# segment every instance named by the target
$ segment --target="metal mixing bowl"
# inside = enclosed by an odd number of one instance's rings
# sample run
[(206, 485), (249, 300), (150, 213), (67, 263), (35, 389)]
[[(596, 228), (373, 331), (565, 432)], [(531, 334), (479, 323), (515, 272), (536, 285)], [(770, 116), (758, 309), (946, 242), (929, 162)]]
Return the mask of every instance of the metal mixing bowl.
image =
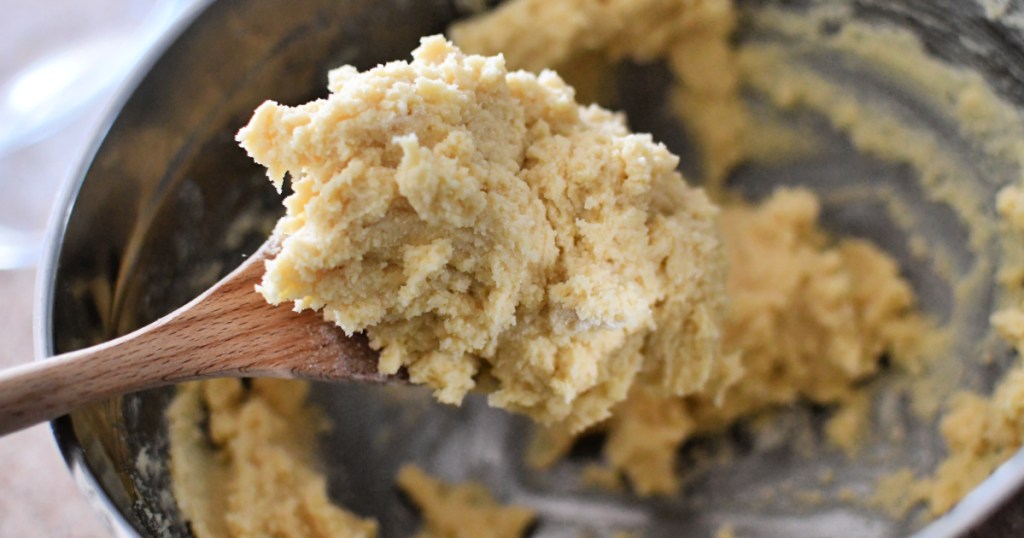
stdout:
[[(348, 62), (362, 68), (408, 55), (420, 36), (442, 32), (468, 2), (347, 0), (221, 0), (199, 9), (193, 23), (179, 27), (152, 56), (151, 68), (140, 70), (81, 176), (69, 185), (50, 233), (49, 252), (41, 272), (36, 335), (39, 358), (101, 342), (144, 325), (184, 303), (234, 267), (265, 238), (259, 218), (281, 212), (279, 198), (232, 137), (264, 98), (294, 104), (325, 94), (326, 70)], [(809, 459), (793, 457), (793, 442), (786, 434), (765, 437), (741, 426), (722, 438), (695, 443), (695, 450), (728, 448), (737, 454), (730, 466), (707, 466), (693, 473), (680, 498), (643, 502), (618, 493), (586, 491), (578, 482), (579, 470), (597, 457), (586, 441), (566, 462), (543, 474), (521, 464), (528, 425), (473, 400), (460, 409), (434, 405), (424, 393), (409, 388), (402, 395), (381, 387), (324, 385), (313, 394), (337, 424), (322, 449), (334, 499), (361, 514), (379, 518), (383, 536), (408, 536), (418, 525), (416, 515), (390, 486), (397, 466), (410, 459), (449, 479), (481, 479), (504, 498), (536, 507), (542, 517), (535, 536), (579, 536), (582, 530), (637, 529), (647, 536), (708, 535), (726, 521), (765, 535), (901, 535), (916, 529), (912, 521), (891, 521), (871, 511), (841, 506), (760, 506), (752, 493), (792, 476), (813, 477), (820, 468), (835, 468), (840, 479), (866, 480), (873, 464), (848, 462), (831, 450)], [(164, 410), (175, 389), (167, 388), (116, 398), (53, 421), (55, 437), (77, 481), (118, 535), (189, 536), (189, 530), (170, 495)], [(983, 19), (980, 6), (959, 0), (862, 1), (858, 3), (860, 15), (894, 22), (918, 32), (937, 56), (978, 69), (1010, 100), (1024, 103), (1024, 40), (1018, 32)], [(745, 168), (735, 179), (738, 189), (755, 198), (784, 178), (827, 193), (837, 174), (819, 173), (826, 166), (870, 171), (875, 180), (896, 182), (908, 172), (847, 152), (845, 157), (778, 168)], [(1017, 455), (947, 516), (920, 530), (922, 536), (955, 536), (981, 523), (1024, 482), (1024, 454)], [(635, 129), (652, 132), (682, 154), (688, 154), (680, 128), (659, 106), (667, 75), (661, 66), (626, 67), (634, 92), (616, 104), (628, 112)], [(900, 258), (899, 242), (871, 205), (830, 207), (826, 196), (826, 227), (873, 238)], [(932, 465), (942, 454), (933, 423), (911, 429), (904, 447), (880, 447), (894, 452), (892, 464)], [(938, 313), (953, 308), (940, 285), (911, 270), (907, 272), (927, 308)], [(795, 408), (781, 421), (797, 428), (820, 425), (823, 412)], [(1021, 521), (1009, 505), (985, 529), (1007, 529)], [(1004, 357), (974, 375), (989, 386), (1010, 361)], [(930, 202), (920, 200), (919, 210), (944, 214)]]

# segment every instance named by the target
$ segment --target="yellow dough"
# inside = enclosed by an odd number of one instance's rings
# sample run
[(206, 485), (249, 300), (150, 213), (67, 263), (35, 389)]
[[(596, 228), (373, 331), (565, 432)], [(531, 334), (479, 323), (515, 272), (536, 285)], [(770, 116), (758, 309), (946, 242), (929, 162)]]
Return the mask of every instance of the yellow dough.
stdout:
[(502, 3), (497, 8), (474, 19), (454, 24), (449, 32), (455, 42), (466, 51), (481, 54), (503, 54), (511, 67), (538, 71), (549, 68), (573, 74), (595, 56), (608, 63), (627, 59), (642, 63), (665, 59), (676, 82), (669, 97), (674, 112), (679, 115), (700, 147), (705, 183), (717, 191), (727, 174), (745, 157), (744, 139), (749, 122), (748, 113), (740, 97), (741, 86), (734, 51), (730, 39), (737, 21), (732, 0), (517, 0)]
[[(729, 264), (727, 291), (730, 300), (722, 334), (731, 359), (707, 392), (684, 398), (663, 397), (638, 386), (610, 421), (605, 452), (610, 464), (626, 473), (638, 494), (674, 493), (678, 485), (675, 461), (681, 443), (695, 435), (722, 430), (743, 417), (777, 406), (804, 400), (826, 405), (851, 401), (857, 396), (856, 382), (878, 372), (881, 355), (888, 354), (896, 361), (912, 359), (927, 325), (913, 310), (915, 297), (892, 259), (865, 241), (847, 239), (832, 245), (817, 227), (818, 201), (808, 190), (780, 190), (758, 207), (733, 205), (722, 211), (721, 226)], [(856, 430), (835, 433), (840, 438), (856, 435)]]
[[(222, 379), (182, 385), (167, 412), (170, 432), (172, 485), (178, 505), (197, 538), (243, 538), (269, 536), (284, 538), (374, 538), (377, 534), (377, 522), (359, 517), (333, 504), (328, 496), (325, 478), (316, 467), (315, 438), (326, 422), (305, 402), (310, 384), (302, 381), (253, 379), (249, 389), (238, 379)], [(511, 538), (521, 536), (535, 518), (532, 510), (523, 507), (498, 505), (483, 485), (471, 482), (449, 486), (409, 464), (401, 469), (395, 481), (421, 511), (426, 527), (417, 535), (424, 538)]]
[[(963, 391), (954, 395), (949, 410), (940, 425), (950, 455), (940, 465), (933, 476), (925, 478), (916, 488), (916, 495), (927, 502), (933, 514), (942, 514), (954, 505), (1020, 449), (1024, 444), (1024, 365), (1019, 362), (1007, 372), (989, 397)], [(1024, 302), (1000, 309), (991, 316), (990, 321), (1001, 337), (1013, 345), (1019, 357), (1024, 351)], [(1007, 233), (1021, 234), (1024, 229), (1024, 187), (1014, 185), (1002, 188), (997, 198), (996, 206), (1007, 227)]]
[[(712, 186), (762, 144), (761, 153), (809, 150), (792, 132), (771, 133), (778, 141), (750, 139), (763, 118), (752, 119), (738, 96), (741, 84), (760, 93), (781, 109), (808, 108), (822, 115), (862, 153), (914, 168), (927, 195), (952, 207), (968, 228), (971, 248), (982, 248), (994, 228), (983, 212), (993, 201), (978, 197), (963, 168), (927, 126), (908, 124), (884, 107), (865, 102), (848, 88), (828, 81), (800, 64), (801, 54), (835, 53), (869, 63), (930, 105), (947, 112), (963, 135), (987, 154), (1022, 170), (1020, 114), (996, 94), (978, 73), (956, 68), (932, 57), (918, 39), (908, 32), (851, 21), (849, 6), (840, 1), (811, 10), (753, 9), (752, 27), (792, 39), (785, 47), (753, 41), (738, 51), (728, 42), (737, 17), (729, 0), (515, 0), (451, 28), (452, 38), (468, 52), (504, 52), (510, 65), (529, 69), (566, 68), (568, 74), (598, 58), (608, 64), (626, 59), (642, 63), (664, 59), (675, 77), (674, 107), (702, 149), (706, 175)], [(733, 300), (723, 328), (726, 351), (705, 390), (685, 398), (667, 397), (636, 386), (608, 424), (607, 459), (627, 474), (639, 493), (672, 493), (678, 484), (674, 469), (677, 448), (690, 437), (725, 427), (737, 419), (777, 405), (802, 399), (841, 406), (827, 428), (828, 437), (849, 454), (855, 453), (866, 422), (867, 398), (854, 384), (877, 371), (877, 360), (885, 351), (912, 371), (922, 341), (933, 337), (923, 320), (912, 312), (913, 298), (889, 256), (858, 240), (827, 245), (806, 215), (817, 203), (806, 193), (785, 193), (760, 208), (726, 207), (723, 232), (730, 259), (729, 296)], [(950, 454), (932, 476), (904, 486), (910, 497), (926, 502), (934, 515), (946, 511), (1024, 444), (1020, 366), (1011, 369), (991, 397), (967, 393), (952, 398), (941, 427)], [(997, 275), (1010, 293), (1021, 295), (1024, 187), (1004, 187), (994, 202), (1006, 224), (1003, 234), (1006, 264)], [(549, 428), (535, 440), (530, 456), (534, 465), (548, 466), (573, 445), (574, 433)], [(1024, 341), (1024, 302), (1019, 297), (992, 317), (994, 328), (1019, 349)], [(973, 294), (992, 267), (983, 261), (959, 282), (952, 283), (958, 301), (980, 301)], [(792, 244), (774, 252), (783, 237), (741, 228), (758, 220), (790, 227)], [(926, 386), (936, 409), (958, 378), (954, 367), (936, 386)], [(746, 300), (756, 291), (779, 301)], [(836, 33), (820, 32), (826, 23), (840, 28)], [(938, 271), (945, 271), (942, 258), (935, 258)], [(815, 338), (793, 338), (805, 330)], [(863, 291), (881, 289), (879, 298)], [(778, 329), (778, 339), (764, 328)]]
[(172, 486), (179, 507), (197, 538), (215, 538), (268, 536), (296, 538), (372, 538), (378, 533), (375, 521), (362, 519), (334, 505), (327, 495), (326, 480), (316, 466), (315, 437), (323, 428), (324, 421), (305, 403), (308, 383), (279, 380), (253, 380), (248, 390), (237, 378), (183, 384), (167, 411), (169, 425)]
[[(767, 410), (803, 401), (837, 408), (825, 432), (842, 451), (855, 456), (869, 421), (870, 396), (860, 385), (879, 372), (882, 355), (913, 372), (932, 327), (915, 309), (915, 296), (891, 257), (864, 240), (829, 238), (818, 226), (820, 202), (810, 191), (782, 188), (758, 205), (735, 202), (723, 190), (725, 177), (746, 158), (785, 149), (813, 152), (813, 143), (750, 114), (740, 96), (741, 84), (781, 110), (808, 108), (823, 117), (861, 153), (914, 170), (926, 195), (954, 210), (967, 229), (969, 248), (980, 249), (995, 231), (985, 212), (993, 205), (1003, 219), (1000, 281), (1009, 292), (990, 322), (1020, 353), (1024, 340), (1024, 186), (1005, 187), (993, 201), (962, 180), (968, 172), (928, 126), (916, 125), (800, 64), (801, 54), (844, 54), (877, 68), (934, 109), (950, 111), (951, 122), (987, 153), (1024, 170), (1024, 122), (979, 76), (936, 61), (910, 33), (851, 22), (840, 1), (793, 14), (773, 7), (755, 12), (754, 28), (792, 40), (784, 46), (754, 40), (737, 49), (731, 41), (738, 17), (732, 0), (511, 0), (449, 29), (456, 47), (439, 37), (425, 38), (410, 62), (394, 62), (362, 73), (345, 66), (330, 73), (330, 97), (294, 108), (266, 102), (238, 138), (280, 189), (287, 172), (294, 191), (276, 231), (285, 240), (282, 254), (269, 264), (260, 290), (270, 302), (315, 309), (350, 333), (366, 330), (387, 374), (406, 367), (412, 381), (430, 386), (440, 401), (459, 404), (470, 389), (486, 390), (493, 405), (524, 413), (547, 425), (528, 453), (534, 466), (557, 462), (586, 427), (607, 431), (603, 463), (583, 471), (583, 480), (617, 490), (623, 476), (638, 495), (675, 494), (680, 484), (677, 456), (683, 443)], [(169, 411), (174, 495), (199, 538), (229, 536), (374, 536), (377, 525), (332, 505), (309, 448), (322, 422), (304, 403), (305, 383), (217, 381), (183, 386)], [(951, 397), (940, 428), (950, 455), (923, 479), (907, 468), (882, 476), (870, 504), (900, 517), (922, 502), (937, 516), (950, 508), (1024, 444), (1024, 366), (1016, 365), (989, 397), (964, 391)], [(577, 104), (575, 90), (549, 69), (558, 69), (587, 96), (605, 93), (616, 61), (665, 62), (674, 79), (668, 101), (699, 147), (705, 184), (725, 204), (720, 210), (676, 172), (677, 158), (648, 136), (631, 134), (619, 114)], [(408, 465), (396, 481), (423, 513), (423, 536), (521, 536), (535, 517), (529, 508), (498, 506), (480, 484), (447, 485)], [(970, 300), (995, 267), (978, 262), (954, 289), (956, 301)], [(932, 390), (938, 403), (950, 390)], [(839, 498), (858, 499), (845, 487)]]
[(517, 538), (523, 535), (535, 518), (533, 510), (518, 506), (502, 506), (495, 502), (488, 490), (480, 484), (473, 482), (452, 485), (446, 484), (430, 476), (415, 465), (408, 464), (400, 469), (396, 481), (399, 487), (406, 493), (421, 512), (425, 527), (416, 535), (420, 538)]
[(287, 213), (275, 230), (284, 239), (281, 253), (269, 263), (260, 290), (270, 303), (294, 302), (296, 310), (315, 309), (349, 333), (365, 330), (373, 347), (380, 350), (380, 371), (391, 374), (405, 366), (412, 382), (429, 385), (441, 402), (458, 404), (474, 386), (487, 391), (492, 405), (522, 412), (545, 424), (559, 423), (575, 431), (606, 418), (639, 375), (651, 390), (668, 395), (692, 394), (704, 386), (719, 355), (722, 300), (722, 257), (715, 227), (716, 209), (701, 190), (688, 187), (675, 169), (679, 160), (647, 135), (629, 134), (622, 117), (594, 106), (579, 107), (571, 89), (554, 73), (507, 72), (502, 58), (466, 55), (441, 37), (425, 38), (410, 62), (394, 62), (360, 73), (347, 65), (331, 72), (330, 97), (292, 108), (267, 101), (237, 136), (250, 155), (264, 166), (277, 186), (290, 171), (294, 193), (286, 199)]

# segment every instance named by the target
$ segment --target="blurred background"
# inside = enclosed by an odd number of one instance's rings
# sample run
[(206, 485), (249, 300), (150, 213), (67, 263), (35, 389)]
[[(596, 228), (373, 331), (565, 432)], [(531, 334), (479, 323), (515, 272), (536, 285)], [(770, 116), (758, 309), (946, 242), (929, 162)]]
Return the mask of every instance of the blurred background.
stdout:
[[(196, 0), (3, 0), (0, 4), (0, 100), (0, 328), (0, 369), (33, 360), (32, 321), (35, 271), (41, 251), (46, 224), (59, 189), (78, 170), (128, 74), (171, 24), (190, 8)], [(48, 425), (41, 425), (0, 439), (0, 461), (4, 467), (0, 477), (0, 536), (54, 536), (79, 537), (105, 536), (110, 534), (77, 489), (60, 456)]]

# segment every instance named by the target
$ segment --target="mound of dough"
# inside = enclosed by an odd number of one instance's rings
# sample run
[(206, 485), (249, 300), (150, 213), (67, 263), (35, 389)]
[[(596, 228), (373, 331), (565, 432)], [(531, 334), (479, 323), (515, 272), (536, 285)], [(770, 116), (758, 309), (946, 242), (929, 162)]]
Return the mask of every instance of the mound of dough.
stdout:
[[(751, 125), (741, 91), (735, 51), (731, 39), (738, 18), (732, 0), (517, 0), (507, 2), (468, 20), (457, 22), (449, 30), (454, 42), (468, 52), (483, 54), (503, 53), (511, 67), (537, 71), (548, 67), (579, 81), (584, 90), (596, 75), (587, 71), (624, 60), (645, 64), (663, 60), (674, 78), (668, 101), (700, 149), (703, 180), (712, 189), (720, 188), (730, 171), (745, 158), (744, 140)], [(614, 80), (603, 80), (604, 84), (615, 86)]]
[(883, 354), (898, 362), (913, 362), (928, 325), (914, 309), (915, 296), (908, 282), (901, 277), (897, 263), (885, 253), (864, 240), (846, 238), (832, 244), (817, 225), (821, 204), (810, 191), (780, 189), (759, 206), (733, 205), (722, 211), (721, 227), (730, 268), (726, 289), (731, 301), (722, 327), (729, 359), (722, 362), (707, 391), (685, 398), (667, 398), (638, 387), (611, 420), (605, 452), (611, 465), (625, 472), (639, 494), (672, 494), (677, 490), (676, 459), (680, 444), (697, 435), (721, 431), (745, 416), (802, 400), (824, 405), (847, 403), (858, 396), (858, 383), (878, 373)]
[(225, 538), (267, 536), (286, 538), (375, 538), (379, 525), (335, 505), (328, 495), (326, 478), (320, 471), (316, 456), (316, 435), (327, 425), (306, 401), (310, 384), (288, 380), (254, 379), (248, 386), (239, 379), (217, 379), (180, 385), (176, 396), (166, 412), (169, 426), (171, 475), (174, 497), (193, 534), (200, 538)]
[(364, 331), (380, 354), (379, 370), (390, 375), (405, 367), (412, 382), (432, 386), (439, 401), (456, 404), (475, 386), (487, 391), (492, 405), (522, 412), (545, 424), (562, 424), (575, 431), (608, 417), (611, 406), (624, 399), (636, 378), (657, 392), (681, 397), (704, 388), (719, 354), (723, 287), (723, 257), (716, 230), (716, 208), (701, 190), (688, 187), (675, 169), (679, 159), (647, 135), (630, 134), (622, 117), (595, 106), (579, 107), (572, 91), (555, 73), (507, 72), (503, 58), (466, 55), (439, 36), (424, 38), (410, 62), (393, 62), (361, 73), (348, 65), (330, 72), (330, 96), (295, 108), (268, 102), (259, 107), (237, 139), (279, 188), (289, 172), (294, 193), (285, 200), (287, 211), (275, 230), (283, 240), (281, 253), (268, 266), (260, 290), (273, 305), (292, 300), (296, 310), (315, 309), (349, 333)]
[(533, 510), (522, 506), (504, 506), (496, 502), (488, 489), (482, 484), (475, 482), (448, 484), (431, 476), (415, 465), (406, 463), (400, 470), (395, 481), (421, 512), (425, 527), (416, 534), (416, 538), (474, 538), (478, 537), (501, 538), (517, 538), (523, 536), (536, 517)]
[[(725, 353), (704, 390), (686, 397), (668, 397), (638, 383), (603, 427), (608, 434), (603, 453), (611, 467), (627, 477), (638, 495), (675, 494), (679, 488), (677, 461), (680, 446), (699, 435), (720, 432), (744, 417), (799, 401), (808, 401), (823, 405), (862, 406), (864, 398), (857, 384), (879, 372), (882, 355), (909, 368), (917, 357), (929, 323), (915, 310), (915, 298), (909, 283), (900, 276), (897, 262), (867, 241), (846, 238), (833, 243), (817, 225), (821, 204), (813, 193), (802, 189), (780, 189), (759, 205), (731, 204), (723, 210), (720, 222), (729, 268), (726, 290), (730, 301), (723, 323)], [(542, 468), (555, 462), (572, 446), (575, 436), (559, 429), (546, 429), (531, 448), (531, 464)], [(832, 429), (835, 442), (848, 448), (856, 444), (856, 428), (838, 421)]]

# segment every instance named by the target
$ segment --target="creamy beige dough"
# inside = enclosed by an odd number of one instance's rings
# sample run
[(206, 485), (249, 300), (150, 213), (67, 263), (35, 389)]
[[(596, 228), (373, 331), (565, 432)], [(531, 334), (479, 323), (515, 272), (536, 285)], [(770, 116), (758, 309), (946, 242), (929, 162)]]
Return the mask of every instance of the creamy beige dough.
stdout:
[(397, 476), (396, 483), (410, 498), (420, 511), (424, 524), (423, 528), (416, 536), (420, 538), (516, 538), (523, 536), (535, 519), (534, 510), (519, 506), (502, 506), (495, 501), (489, 491), (483, 485), (473, 482), (457, 484), (447, 484), (429, 475), (415, 465), (407, 464), (401, 468)]
[[(572, 74), (591, 70), (595, 57), (605, 64), (629, 59), (643, 64), (665, 59), (676, 83), (669, 98), (674, 112), (680, 117), (700, 147), (705, 184), (717, 191), (727, 175), (745, 156), (744, 140), (749, 123), (748, 113), (740, 97), (741, 90), (734, 48), (729, 41), (738, 20), (732, 0), (517, 0), (503, 3), (491, 12), (452, 26), (448, 32), (455, 42), (466, 51), (481, 54), (503, 54), (511, 67), (538, 71), (552, 69)], [(589, 73), (583, 73), (580, 81), (595, 78)]]
[(675, 169), (678, 159), (646, 135), (629, 134), (622, 117), (594, 106), (579, 107), (571, 89), (554, 73), (507, 72), (502, 58), (466, 55), (440, 37), (429, 37), (413, 53), (413, 62), (394, 62), (360, 73), (348, 66), (331, 72), (331, 96), (295, 108), (265, 102), (237, 138), (279, 188), (287, 171), (294, 191), (286, 200), (287, 213), (275, 230), (283, 239), (281, 252), (268, 266), (259, 291), (272, 303), (294, 302), (295, 310), (315, 309), (349, 333), (364, 331), (380, 354), (380, 371), (391, 375), (404, 366), (413, 382), (431, 386), (440, 402), (456, 404), (475, 386), (488, 392), (490, 404), (527, 414), (545, 424), (559, 423), (574, 431), (606, 418), (638, 376), (659, 395), (693, 394), (705, 385), (719, 354), (722, 299), (722, 257), (715, 227), (716, 209), (700, 189), (689, 188)]
[[(939, 372), (945, 379), (924, 379), (923, 389), (940, 395), (945, 413), (939, 427), (946, 444), (947, 456), (934, 471), (917, 477), (907, 468), (883, 477), (869, 504), (893, 509), (899, 518), (916, 505), (924, 503), (933, 517), (946, 512), (1024, 445), (1024, 374), (1019, 358), (1024, 342), (1024, 214), (1024, 188), (1018, 179), (1024, 171), (1024, 123), (1018, 108), (1001, 97), (980, 73), (951, 65), (935, 58), (914, 34), (897, 29), (881, 28), (851, 20), (849, 7), (839, 3), (828, 8), (796, 14), (774, 9), (756, 13), (757, 25), (792, 39), (790, 48), (748, 46), (739, 53), (742, 74), (747, 84), (783, 108), (801, 106), (821, 113), (861, 151), (914, 168), (927, 195), (953, 208), (969, 233), (969, 243), (979, 256), (971, 270), (952, 285), (958, 304), (980, 301), (979, 287), (994, 275), (1001, 287), (998, 308), (989, 319), (995, 332), (1016, 349), (1018, 357), (989, 396), (962, 390), (961, 364), (989, 362), (989, 351), (979, 350), (966, 356), (948, 357), (945, 362), (955, 368)], [(865, 61), (922, 101), (947, 115), (965, 141), (986, 158), (1013, 170), (994, 200), (977, 192), (981, 185), (1007, 175), (971, 179), (971, 172), (946, 149), (929, 125), (918, 125), (875, 103), (862, 101), (842, 86), (802, 67), (799, 55), (825, 52)], [(1001, 244), (998, 263), (983, 249), (994, 234)], [(824, 37), (818, 31), (825, 20), (842, 23), (840, 30)], [(970, 321), (953, 318), (951, 338), (958, 338), (957, 326), (970, 326)]]
[[(865, 241), (848, 239), (832, 242), (818, 229), (819, 204), (814, 195), (804, 190), (779, 190), (760, 206), (732, 205), (723, 210), (721, 228), (729, 266), (727, 293), (730, 299), (723, 330), (728, 360), (723, 361), (707, 391), (687, 397), (666, 397), (637, 386), (607, 425), (608, 436), (604, 450), (609, 463), (626, 474), (639, 495), (674, 493), (679, 484), (675, 458), (682, 443), (696, 435), (719, 431), (757, 412), (802, 400), (824, 404), (859, 403), (857, 382), (879, 372), (879, 359), (886, 353), (896, 361), (912, 359), (928, 326), (914, 311), (914, 295), (891, 258)], [(857, 429), (839, 422), (834, 437), (852, 447)]]
[[(964, 135), (985, 152), (1018, 168), (1024, 161), (1019, 113), (992, 92), (981, 75), (949, 66), (931, 57), (915, 36), (906, 32), (850, 22), (850, 7), (838, 2), (795, 13), (771, 9), (755, 10), (755, 26), (793, 39), (788, 48), (754, 42), (737, 52), (727, 44), (735, 16), (731, 2), (659, 1), (518, 0), (451, 29), (454, 40), (470, 52), (506, 50), (510, 64), (534, 70), (587, 63), (596, 55), (607, 61), (667, 59), (677, 79), (677, 109), (705, 151), (706, 168), (725, 174), (755, 148), (736, 133), (756, 126), (737, 97), (740, 82), (764, 95), (781, 109), (804, 107), (820, 112), (863, 153), (913, 167), (927, 195), (950, 206), (965, 220), (972, 248), (980, 249), (995, 231), (984, 211), (992, 201), (977, 196), (964, 168), (926, 127), (902, 124), (900, 118), (799, 65), (799, 55), (827, 51), (865, 61), (898, 80), (926, 103), (948, 112)], [(856, 453), (866, 420), (867, 396), (854, 390), (852, 383), (874, 373), (881, 350), (906, 359), (908, 369), (918, 369), (911, 360), (922, 340), (935, 337), (909, 309), (914, 301), (889, 258), (869, 245), (850, 241), (824, 246), (810, 235), (795, 234), (813, 256), (792, 258), (794, 274), (804, 274), (815, 305), (788, 303), (789, 314), (757, 309), (756, 302), (737, 300), (741, 280), (756, 286), (756, 278), (739, 276), (749, 265), (730, 263), (730, 294), (734, 302), (725, 323), (726, 356), (705, 392), (683, 398), (665, 398), (636, 387), (611, 421), (607, 457), (629, 475), (640, 492), (672, 492), (677, 482), (672, 473), (676, 448), (686, 439), (772, 405), (797, 399), (840, 404), (840, 410), (826, 428), (830, 438), (850, 454)], [(912, 484), (904, 478), (905, 502), (926, 501), (934, 515), (946, 511), (1022, 445), (1019, 369), (1013, 369), (990, 397), (965, 393), (953, 399), (941, 427), (950, 454), (934, 475)], [(1005, 264), (997, 274), (1011, 294), (1020, 295), (1024, 263), (1020, 261), (1022, 189), (1015, 186), (1002, 190), (995, 203), (1004, 219)], [(824, 326), (805, 328), (819, 337), (795, 346), (784, 329), (778, 341), (751, 333), (745, 342), (734, 338), (741, 323), (779, 323), (792, 328), (810, 313), (827, 321)], [(994, 327), (1019, 349), (1024, 328), (1024, 302), (1018, 298), (993, 316)], [(548, 465), (571, 445), (574, 435), (561, 430), (548, 430), (530, 451), (535, 464)], [(704, 90), (731, 112), (723, 114), (711, 107), (688, 107), (678, 96), (702, 78)], [(967, 301), (993, 268), (983, 259), (955, 287), (957, 301)], [(856, 294), (835, 294), (834, 282), (863, 280), (861, 290), (879, 285), (887, 299), (872, 305)], [(738, 253), (728, 243), (754, 245), (765, 237), (750, 233), (750, 241), (724, 231), (731, 258)], [(923, 385), (934, 397), (958, 378), (953, 367), (940, 382)], [(848, 330), (829, 330), (828, 324), (843, 317), (865, 319)], [(764, 209), (727, 208), (724, 217), (753, 218)], [(757, 375), (791, 362), (775, 380)], [(789, 139), (790, 149), (769, 142), (770, 151), (808, 148)], [(701, 38), (699, 46), (681, 39), (687, 31)], [(807, 384), (805, 374), (822, 377), (820, 386)], [(838, 25), (835, 33), (820, 33), (825, 23)], [(766, 259), (776, 259), (769, 250), (758, 253)], [(713, 140), (721, 140), (725, 150), (717, 151)], [(716, 394), (712, 389), (726, 385), (732, 388)], [(679, 53), (696, 59), (681, 63)], [(815, 352), (828, 359), (818, 364)], [(936, 409), (940, 401), (921, 406)]]
[[(571, 89), (544, 68), (558, 68), (574, 80), (600, 84), (614, 61), (666, 61), (675, 78), (671, 102), (702, 150), (704, 174), (713, 188), (752, 151), (750, 133), (759, 128), (739, 97), (742, 82), (783, 109), (800, 106), (819, 111), (862, 152), (915, 168), (925, 189), (966, 217), (973, 247), (988, 239), (979, 212), (994, 202), (1006, 223), (1005, 237), (1022, 244), (1024, 187), (1008, 187), (992, 202), (957, 184), (963, 172), (932, 134), (909, 125), (797, 65), (796, 53), (823, 48), (876, 63), (945, 108), (993, 154), (1024, 163), (1019, 118), (977, 77), (932, 60), (913, 36), (850, 24), (834, 34), (820, 35), (821, 20), (836, 21), (836, 10), (792, 16), (770, 11), (758, 13), (765, 27), (791, 37), (814, 36), (792, 51), (754, 43), (737, 52), (729, 41), (737, 16), (729, 0), (513, 0), (480, 17), (455, 25), (449, 34), (467, 53), (504, 54), (507, 65), (541, 74), (508, 72), (500, 59), (464, 56), (438, 38), (426, 40), (411, 63), (397, 62), (362, 74), (346, 67), (331, 73), (331, 97), (293, 109), (270, 103), (260, 109), (241, 139), (279, 185), (289, 171), (295, 191), (279, 229), (291, 249), (270, 268), (262, 290), (270, 300), (319, 309), (350, 332), (365, 329), (382, 352), (385, 372), (405, 365), (414, 379), (432, 386), (443, 401), (456, 402), (473, 386), (490, 391), (493, 403), (557, 424), (535, 440), (534, 465), (549, 465), (571, 446), (579, 429), (604, 419), (606, 467), (590, 469), (591, 482), (616, 485), (621, 472), (639, 494), (673, 493), (678, 486), (676, 455), (684, 442), (775, 406), (804, 400), (839, 408), (825, 430), (832, 441), (853, 456), (866, 427), (868, 399), (857, 383), (878, 373), (882, 353), (911, 369), (929, 330), (893, 260), (865, 241), (830, 239), (816, 227), (819, 202), (806, 190), (782, 190), (760, 205), (729, 204), (718, 219), (728, 261), (727, 308), (720, 303), (723, 283), (698, 270), (719, 264), (713, 209), (700, 192), (685, 187), (667, 150), (624, 130), (622, 119), (596, 108), (578, 108)], [(269, 528), (274, 514), (248, 514), (240, 484), (260, 484), (290, 506), (305, 502), (313, 519), (303, 523), (285, 511), (282, 525), (340, 529), (337, 535), (372, 535), (373, 524), (329, 505), (310, 455), (281, 441), (268, 425), (281, 418), (308, 437), (319, 423), (297, 399), (266, 396), (281, 389), (260, 383), (248, 392), (230, 382), (220, 397), (201, 385), (185, 386), (171, 410), (175, 495), (200, 536), (225, 536), (239, 529)], [(918, 479), (907, 469), (881, 477), (875, 503), (901, 517), (918, 501), (940, 515), (1024, 444), (1024, 369), (1013, 368), (990, 397), (964, 392), (952, 399), (940, 427), (950, 454), (933, 475)], [(519, 535), (533, 517), (527, 509), (501, 510), (479, 486), (445, 486), (411, 466), (397, 480), (424, 513), (426, 536), (451, 536), (469, 505), (483, 509), (465, 517)], [(1024, 261), (1009, 255), (998, 278), (1017, 295), (991, 318), (996, 330), (1019, 349), (1024, 345)], [(213, 423), (239, 423), (243, 408), (256, 433), (220, 426), (223, 444), (209, 448), (200, 424), (209, 398)], [(274, 481), (273, 473), (293, 466), (301, 501)], [(235, 464), (235, 457), (266, 451), (283, 454), (272, 464)], [(669, 282), (655, 269), (661, 259), (689, 280)], [(512, 356), (524, 357), (528, 368), (518, 373)], [(682, 243), (688, 259), (668, 254)]]
[[(169, 421), (172, 486), (179, 508), (197, 538), (215, 538), (271, 536), (285, 538), (374, 538), (377, 534), (377, 521), (362, 518), (333, 504), (327, 494), (326, 480), (318, 468), (315, 437), (327, 423), (306, 401), (309, 383), (301, 381), (275, 380), (253, 380), (249, 389), (240, 380), (228, 379), (183, 384), (166, 412)], [(432, 477), (414, 465), (407, 465), (399, 471), (395, 483), (409, 496), (422, 513), (425, 528), (416, 535), (425, 538), (511, 538), (521, 536), (534, 520), (534, 511), (524, 507), (499, 505), (483, 485), (473, 482), (449, 485)]]
[(252, 380), (249, 389), (237, 378), (183, 384), (167, 411), (169, 427), (172, 488), (178, 506), (197, 538), (215, 538), (267, 536), (299, 538), (371, 538), (377, 535), (377, 523), (361, 518), (333, 504), (327, 494), (326, 480), (317, 467), (315, 437), (325, 426), (324, 419), (305, 403), (308, 383), (279, 380)]

